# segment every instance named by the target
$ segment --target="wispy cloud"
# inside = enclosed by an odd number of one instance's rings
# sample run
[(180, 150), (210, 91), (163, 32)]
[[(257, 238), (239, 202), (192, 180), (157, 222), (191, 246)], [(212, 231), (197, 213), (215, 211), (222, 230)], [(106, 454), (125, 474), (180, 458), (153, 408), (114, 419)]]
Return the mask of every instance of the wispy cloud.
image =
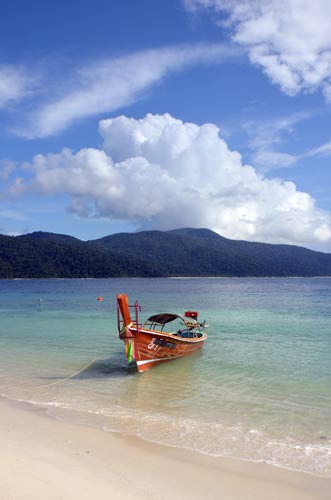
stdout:
[(256, 167), (265, 172), (271, 170), (292, 167), (302, 160), (307, 158), (327, 156), (331, 156), (331, 139), (330, 141), (319, 146), (297, 154), (292, 154), (275, 150), (274, 148), (266, 149), (268, 148), (257, 149), (252, 155), (252, 161)]
[(303, 157), (322, 156), (331, 156), (331, 140), (327, 142), (318, 147), (311, 149), (301, 156)]
[(303, 121), (311, 118), (314, 113), (310, 112), (301, 112), (267, 121), (259, 122), (249, 121), (243, 124), (243, 129), (248, 135), (249, 139), (248, 143), (249, 147), (252, 152), (251, 159), (254, 165), (264, 172), (276, 168), (278, 169), (295, 165), (303, 156), (299, 154), (291, 154), (285, 151), (278, 150), (283, 144), (287, 142), (288, 136), (295, 132), (295, 127)]
[(283, 168), (287, 168), (295, 165), (298, 161), (300, 157), (296, 155), (290, 154), (285, 152), (275, 151), (276, 150), (258, 149), (252, 156), (252, 161), (257, 168), (265, 173), (270, 170)]
[(37, 104), (37, 109), (27, 117), (27, 123), (14, 131), (18, 134), (29, 138), (44, 137), (56, 134), (78, 120), (94, 115), (107, 112), (112, 112), (129, 105), (136, 100), (140, 98), (142, 93), (171, 73), (182, 70), (189, 66), (199, 64), (218, 63), (229, 57), (236, 55), (236, 50), (219, 44), (201, 44), (197, 45), (185, 45), (144, 51), (116, 58), (102, 60), (74, 68), (69, 74), (61, 76), (68, 81), (68, 85), (62, 86), (62, 90), (57, 89), (57, 96), (48, 95), (44, 101)]
[(214, 18), (216, 22), (229, 29), (229, 34), (232, 40), (245, 49), (252, 63), (259, 65), (268, 76), (272, 82), (280, 86), (281, 90), (287, 94), (293, 95), (303, 91), (313, 92), (321, 88), (327, 100), (331, 101), (331, 39), (330, 35), (331, 17), (331, 2), (326, 0), (183, 0), (187, 9), (195, 11), (202, 8), (208, 10)]
[(0, 217), (6, 219), (20, 221), (25, 221), (28, 219), (27, 218), (23, 213), (16, 210), (10, 209), (3, 209), (5, 210), (0, 210)]
[(16, 102), (33, 95), (37, 77), (32, 77), (32, 74), (24, 68), (6, 65), (7, 66), (0, 66), (0, 108), (4, 108), (14, 102)]
[(258, 170), (266, 173), (267, 171), (295, 166), (299, 162), (307, 158), (327, 156), (331, 156), (331, 140), (316, 147), (309, 149), (305, 149), (295, 154), (285, 151), (290, 136), (296, 133), (296, 127), (304, 121), (312, 118), (317, 113), (313, 112), (301, 112), (267, 121), (258, 122), (251, 120), (244, 123), (242, 127), (248, 136), (248, 147), (251, 151), (250, 160)]
[(16, 167), (15, 163), (9, 160), (5, 159), (1, 160), (0, 161), (0, 180), (5, 181), (7, 181), (12, 173), (13, 173)]

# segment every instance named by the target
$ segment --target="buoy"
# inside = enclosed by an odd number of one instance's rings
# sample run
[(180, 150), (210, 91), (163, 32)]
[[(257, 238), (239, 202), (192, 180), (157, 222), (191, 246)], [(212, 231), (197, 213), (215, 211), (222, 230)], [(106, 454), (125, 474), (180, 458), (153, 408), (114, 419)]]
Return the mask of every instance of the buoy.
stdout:
[(97, 299), (97, 301), (103, 301), (103, 299), (100, 295)]

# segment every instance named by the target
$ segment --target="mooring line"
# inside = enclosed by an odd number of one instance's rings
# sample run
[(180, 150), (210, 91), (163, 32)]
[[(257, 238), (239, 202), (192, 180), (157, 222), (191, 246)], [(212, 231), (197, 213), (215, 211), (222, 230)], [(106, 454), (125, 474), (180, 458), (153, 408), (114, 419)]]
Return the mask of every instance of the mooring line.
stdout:
[(64, 382), (68, 380), (81, 373), (95, 362), (97, 358), (95, 358), (85, 366), (78, 371), (65, 378), (48, 384), (44, 384), (39, 386), (36, 386), (36, 388), (40, 388), (47, 387), (59, 384)]

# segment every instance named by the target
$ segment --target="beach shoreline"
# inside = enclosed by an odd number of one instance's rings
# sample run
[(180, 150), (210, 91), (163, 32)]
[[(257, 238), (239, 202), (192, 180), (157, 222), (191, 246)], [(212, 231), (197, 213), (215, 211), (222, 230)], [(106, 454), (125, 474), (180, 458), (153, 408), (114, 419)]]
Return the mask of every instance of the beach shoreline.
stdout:
[(328, 499), (331, 487), (331, 478), (320, 477), (278, 468), (270, 465), (223, 458), (215, 458), (182, 449), (167, 447), (142, 440), (137, 437), (127, 436), (77, 424), (68, 423), (48, 416), (44, 409), (0, 398), (0, 437), (2, 445), (0, 475), (0, 500), (59, 500), (65, 498), (89, 499), (93, 496), (100, 498), (162, 500), (198, 499), (257, 500), (295, 499), (299, 500)]

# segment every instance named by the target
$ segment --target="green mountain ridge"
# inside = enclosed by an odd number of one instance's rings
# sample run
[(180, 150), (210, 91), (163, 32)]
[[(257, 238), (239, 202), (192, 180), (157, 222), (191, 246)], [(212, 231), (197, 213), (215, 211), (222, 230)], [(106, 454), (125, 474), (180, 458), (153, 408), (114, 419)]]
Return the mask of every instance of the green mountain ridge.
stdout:
[(64, 235), (59, 235), (51, 233), (43, 233), (39, 232), (21, 236), (13, 237), (0, 235), (0, 278), (76, 278), (93, 277), (97, 278), (110, 277), (119, 277), (150, 276), (150, 272), (145, 263), (135, 259), (119, 256), (89, 245), (78, 239)]
[(143, 231), (136, 233), (120, 233), (85, 242), (71, 236), (41, 231), (14, 237), (0, 235), (0, 278), (33, 278), (132, 277), (217, 276), (261, 276), (331, 276), (331, 254), (314, 251), (299, 246), (270, 244), (228, 239), (208, 229), (183, 228), (166, 231)]

